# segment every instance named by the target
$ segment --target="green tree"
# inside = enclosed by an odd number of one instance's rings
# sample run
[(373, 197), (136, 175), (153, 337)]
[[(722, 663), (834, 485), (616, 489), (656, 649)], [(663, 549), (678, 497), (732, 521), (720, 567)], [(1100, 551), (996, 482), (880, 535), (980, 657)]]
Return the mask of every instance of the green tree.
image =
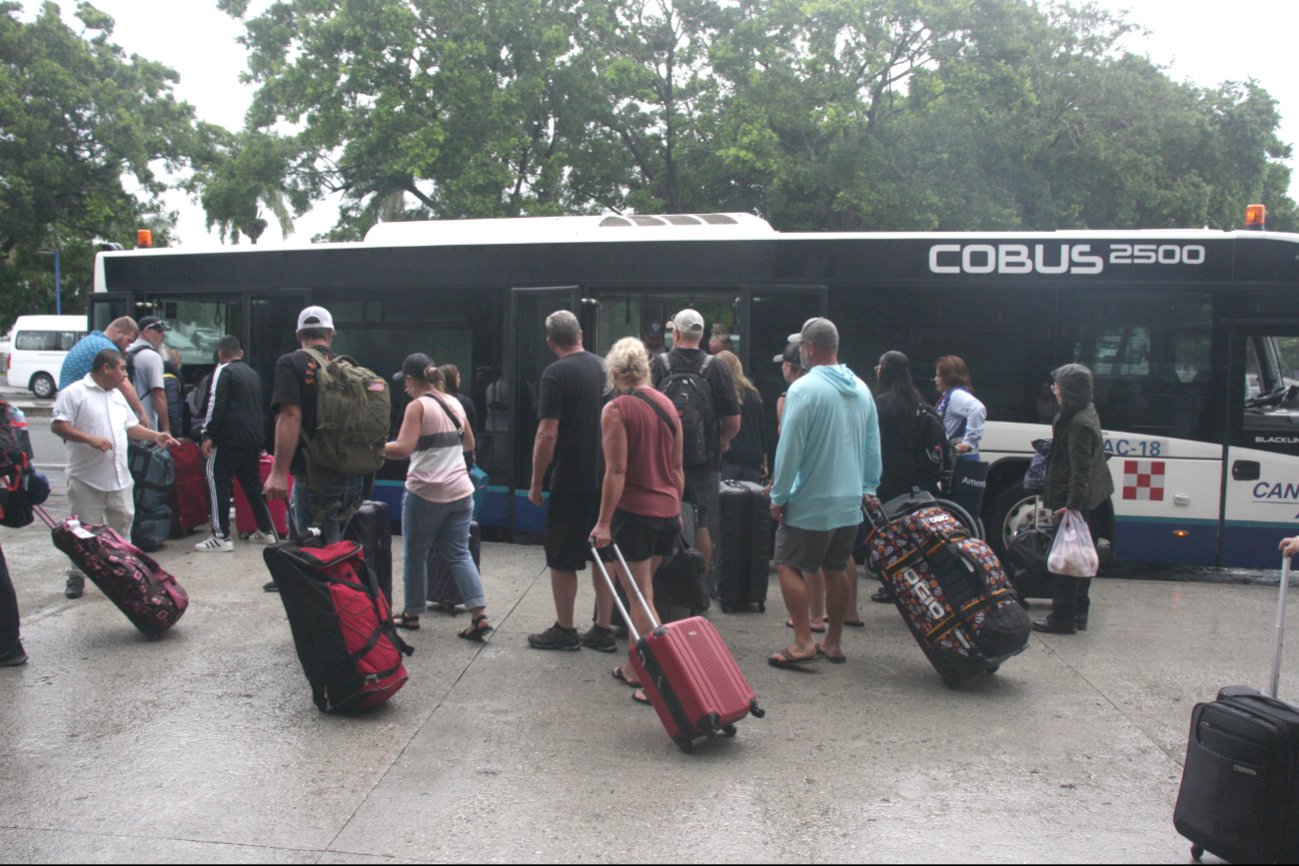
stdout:
[(237, 244), (241, 234), (255, 244), (268, 225), (261, 209), (266, 207), (277, 221), (283, 235), (288, 236), (293, 232), (293, 219), (306, 211), (310, 204), (309, 196), (302, 187), (289, 184), (290, 166), (297, 150), (291, 141), (255, 130), (233, 135), (224, 135), (193, 181), (194, 188), (201, 191), (200, 200), (205, 211), (208, 229), (216, 228), (221, 239)]
[(212, 129), (196, 124), (191, 106), (176, 100), (171, 90), (178, 76), (167, 67), (124, 52), (110, 41), (113, 20), (86, 2), (76, 8), (82, 31), (77, 34), (63, 20), (55, 3), (45, 3), (31, 22), (21, 21), (18, 2), (0, 2), (0, 251), (0, 320), (8, 321), (21, 312), (52, 312), (54, 291), (50, 256), (39, 254), (38, 249), (60, 248), (66, 309), (77, 310), (90, 283), (92, 246), (97, 239), (133, 245), (136, 227), (151, 227), (158, 242), (166, 243), (175, 216), (164, 212), (158, 197), (167, 187), (157, 169), (181, 173)]

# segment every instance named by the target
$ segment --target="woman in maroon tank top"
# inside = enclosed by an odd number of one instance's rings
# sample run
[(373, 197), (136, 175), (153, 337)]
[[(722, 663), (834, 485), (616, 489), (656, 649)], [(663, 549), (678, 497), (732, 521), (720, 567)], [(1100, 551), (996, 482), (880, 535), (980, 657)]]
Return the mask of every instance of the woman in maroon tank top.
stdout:
[[(682, 437), (679, 417), (671, 401), (652, 387), (648, 353), (640, 340), (626, 337), (615, 344), (606, 359), (609, 382), (617, 395), (602, 409), (601, 422), (605, 469), (599, 520), (589, 536), (606, 561), (615, 560), (609, 545), (616, 541), (632, 574), (617, 573), (633, 603), (630, 612), (638, 632), (648, 634), (652, 629), (648, 613), (636, 604), (629, 580), (634, 579), (649, 605), (653, 605), (652, 576), (664, 557), (671, 554), (680, 528), (679, 518), (685, 481), (682, 465)], [(639, 685), (630, 669), (614, 668), (614, 677), (634, 687)], [(647, 702), (639, 689), (632, 696), (640, 702)], [(597, 623), (608, 629), (609, 622)]]

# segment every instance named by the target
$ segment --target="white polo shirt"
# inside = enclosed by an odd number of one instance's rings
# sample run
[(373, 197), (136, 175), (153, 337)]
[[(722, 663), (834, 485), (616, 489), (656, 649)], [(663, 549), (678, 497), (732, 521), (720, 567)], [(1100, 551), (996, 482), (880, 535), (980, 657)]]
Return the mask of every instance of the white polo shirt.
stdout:
[(112, 449), (106, 453), (85, 444), (65, 441), (68, 476), (98, 490), (110, 492), (126, 489), (132, 484), (128, 466), (128, 430), (140, 422), (119, 390), (106, 391), (98, 386), (89, 373), (85, 377), (60, 392), (52, 412), (52, 421), (65, 421), (77, 430), (88, 435), (107, 439), (113, 443)]

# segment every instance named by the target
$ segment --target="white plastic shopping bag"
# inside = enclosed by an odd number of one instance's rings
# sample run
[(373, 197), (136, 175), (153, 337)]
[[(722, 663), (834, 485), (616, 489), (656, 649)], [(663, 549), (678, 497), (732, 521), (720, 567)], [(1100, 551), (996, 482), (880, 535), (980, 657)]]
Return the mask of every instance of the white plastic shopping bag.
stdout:
[(1051, 573), (1079, 577), (1093, 577), (1098, 573), (1099, 559), (1086, 522), (1079, 512), (1072, 510), (1066, 510), (1057, 532), (1048, 557), (1048, 569)]

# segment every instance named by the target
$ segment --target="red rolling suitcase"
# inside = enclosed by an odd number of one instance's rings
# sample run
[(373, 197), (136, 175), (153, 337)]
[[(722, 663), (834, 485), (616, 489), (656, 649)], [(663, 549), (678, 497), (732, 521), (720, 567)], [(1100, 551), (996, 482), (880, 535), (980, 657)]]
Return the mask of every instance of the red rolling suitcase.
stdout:
[(181, 439), (179, 446), (171, 449), (175, 476), (174, 486), (167, 499), (172, 513), (171, 538), (180, 538), (199, 527), (207, 527), (210, 523), (210, 503), (204, 462), (201, 457), (198, 445), (189, 439)]
[[(651, 634), (642, 636), (636, 632), (632, 619), (614, 591), (615, 603), (631, 633), (629, 660), (646, 694), (669, 735), (683, 752), (692, 752), (695, 739), (736, 735), (735, 723), (750, 714), (758, 718), (765, 715), (738, 664), (711, 622), (701, 616), (661, 625), (641, 592), (633, 583), (637, 603), (646, 610), (655, 627)], [(606, 568), (593, 547), (595, 565), (612, 591), (616, 588)], [(619, 549), (614, 545), (613, 550), (626, 573), (631, 574)]]
[[(246, 538), (259, 529), (250, 504), (237, 479), (234, 480), (234, 496), (236, 531), (241, 538)], [(289, 538), (287, 510), (289, 500), (268, 500), (267, 501), (277, 535), (281, 538)], [(274, 459), (272, 455), (263, 454), (260, 460), (259, 470), (263, 485), (268, 478), (273, 466)], [(292, 493), (293, 479), (290, 474), (288, 481), (290, 498)]]
[(69, 557), (148, 639), (156, 640), (179, 620), (188, 607), (188, 595), (173, 576), (110, 527), (81, 523), (75, 516), (57, 524), (39, 505), (35, 510), (51, 530), (55, 546)]

